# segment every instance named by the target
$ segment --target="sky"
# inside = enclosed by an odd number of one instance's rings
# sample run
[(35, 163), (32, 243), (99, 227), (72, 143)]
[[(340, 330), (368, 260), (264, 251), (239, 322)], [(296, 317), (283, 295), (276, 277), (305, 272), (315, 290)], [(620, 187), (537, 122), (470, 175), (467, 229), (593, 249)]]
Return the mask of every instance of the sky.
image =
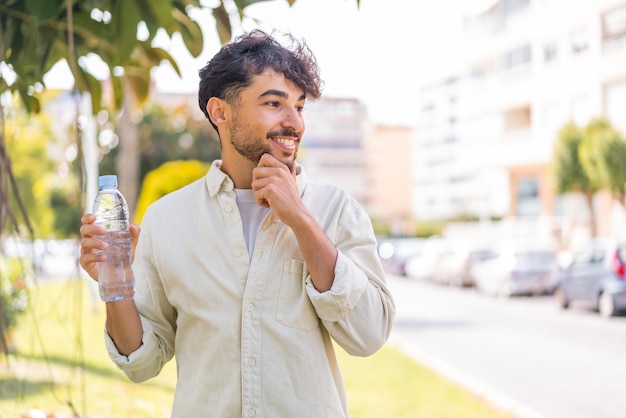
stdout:
[[(357, 98), (365, 103), (370, 119), (377, 123), (411, 125), (418, 108), (419, 87), (429, 80), (441, 79), (454, 72), (460, 62), (461, 15), (472, 7), (482, 7), (490, 0), (362, 0), (359, 8), (354, 0), (298, 0), (291, 8), (285, 0), (271, 0), (247, 7), (243, 27), (233, 28), (237, 33), (257, 27), (277, 35), (288, 33), (306, 41), (318, 60), (324, 85), (323, 96), (335, 98)], [(220, 46), (215, 29), (215, 21), (208, 10), (196, 10), (190, 15), (203, 26), (205, 40), (203, 53), (197, 58), (192, 58), (182, 45), (180, 39), (169, 40), (165, 36), (157, 39), (159, 45), (169, 51), (179, 63), (182, 80), (166, 62), (152, 72), (158, 90), (196, 93), (198, 84), (198, 70), (216, 53)], [(45, 80), (47, 88), (67, 87), (66, 65), (59, 65)], [(203, 0), (207, 6), (215, 6), (215, 0)]]

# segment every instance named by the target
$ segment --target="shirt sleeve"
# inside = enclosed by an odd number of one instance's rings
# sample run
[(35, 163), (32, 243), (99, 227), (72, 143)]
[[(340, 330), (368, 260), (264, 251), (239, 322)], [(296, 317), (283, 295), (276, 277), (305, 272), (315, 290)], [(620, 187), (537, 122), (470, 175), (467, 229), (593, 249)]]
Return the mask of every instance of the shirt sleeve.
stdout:
[(105, 343), (109, 356), (115, 365), (119, 368), (128, 376), (130, 380), (137, 383), (145, 381), (157, 375), (165, 364), (169, 359), (163, 358), (163, 352), (160, 348), (159, 340), (150, 327), (149, 323), (142, 317), (141, 319), (144, 330), (141, 346), (131, 354), (127, 356), (120, 354), (112, 339), (105, 330), (104, 333)]
[(371, 223), (366, 213), (356, 202), (352, 202), (351, 209), (342, 218), (342, 223), (334, 240), (338, 252), (333, 285), (329, 291), (320, 293), (314, 287), (310, 277), (307, 278), (307, 293), (323, 324), (334, 340), (351, 355), (368, 356), (379, 350), (389, 337), (395, 314), (395, 305), (387, 284), (377, 251), (376, 241)]
[(176, 315), (174, 308), (169, 304), (152, 255), (150, 225), (144, 222), (137, 247), (133, 269), (136, 281), (136, 291), (135, 300), (143, 328), (142, 345), (128, 356), (120, 354), (110, 336), (105, 332), (105, 343), (109, 356), (115, 365), (119, 368), (134, 382), (141, 382), (156, 376), (167, 362), (174, 356), (175, 327)]

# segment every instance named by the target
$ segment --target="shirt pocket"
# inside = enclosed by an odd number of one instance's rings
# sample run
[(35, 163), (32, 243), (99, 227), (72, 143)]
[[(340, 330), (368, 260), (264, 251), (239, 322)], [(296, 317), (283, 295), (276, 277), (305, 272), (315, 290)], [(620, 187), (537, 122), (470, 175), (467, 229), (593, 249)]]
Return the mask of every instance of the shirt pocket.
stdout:
[(304, 273), (304, 262), (294, 259), (287, 259), (284, 263), (280, 286), (278, 294), (278, 298), (276, 316), (276, 321), (286, 326), (304, 331), (311, 331), (317, 329), (319, 325), (319, 320), (307, 294)]

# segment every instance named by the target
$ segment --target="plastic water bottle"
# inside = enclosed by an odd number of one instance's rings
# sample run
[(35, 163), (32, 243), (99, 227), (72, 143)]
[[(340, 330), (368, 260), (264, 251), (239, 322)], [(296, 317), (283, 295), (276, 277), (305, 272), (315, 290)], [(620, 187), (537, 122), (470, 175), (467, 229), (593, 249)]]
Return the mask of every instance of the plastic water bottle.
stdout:
[(104, 226), (107, 230), (106, 235), (98, 237), (108, 243), (108, 248), (101, 252), (105, 254), (108, 260), (100, 262), (98, 278), (100, 298), (105, 302), (132, 299), (135, 292), (135, 283), (134, 274), (131, 267), (131, 244), (129, 227), (129, 212), (127, 202), (118, 189), (117, 177), (113, 175), (99, 176), (98, 182), (99, 192), (94, 201), (93, 212), (96, 217), (96, 224)]

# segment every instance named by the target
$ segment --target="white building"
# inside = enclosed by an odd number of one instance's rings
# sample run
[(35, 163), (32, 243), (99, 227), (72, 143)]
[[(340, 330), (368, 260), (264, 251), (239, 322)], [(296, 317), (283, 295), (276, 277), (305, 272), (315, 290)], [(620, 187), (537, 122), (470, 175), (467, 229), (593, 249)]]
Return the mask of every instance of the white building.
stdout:
[(508, 219), (558, 219), (548, 229), (555, 230), (587, 223), (586, 213), (577, 196), (556, 197), (551, 182), (550, 163), (557, 132), (568, 120), (583, 125), (595, 117), (605, 117), (626, 135), (626, 0), (501, 0), (491, 2), (488, 8), (464, 20), (463, 71), (423, 87), (418, 125), (415, 132), (413, 154), (413, 215), (419, 219), (445, 219), (464, 214), (484, 218), (496, 216)]
[(366, 159), (363, 144), (366, 126), (366, 110), (364, 105), (356, 99), (324, 98), (318, 101), (308, 103), (306, 109), (306, 131), (303, 138), (302, 146), (299, 151), (298, 159), (305, 167), (310, 176), (317, 181), (336, 184), (348, 190), (357, 200), (366, 205), (369, 197), (368, 190)]

